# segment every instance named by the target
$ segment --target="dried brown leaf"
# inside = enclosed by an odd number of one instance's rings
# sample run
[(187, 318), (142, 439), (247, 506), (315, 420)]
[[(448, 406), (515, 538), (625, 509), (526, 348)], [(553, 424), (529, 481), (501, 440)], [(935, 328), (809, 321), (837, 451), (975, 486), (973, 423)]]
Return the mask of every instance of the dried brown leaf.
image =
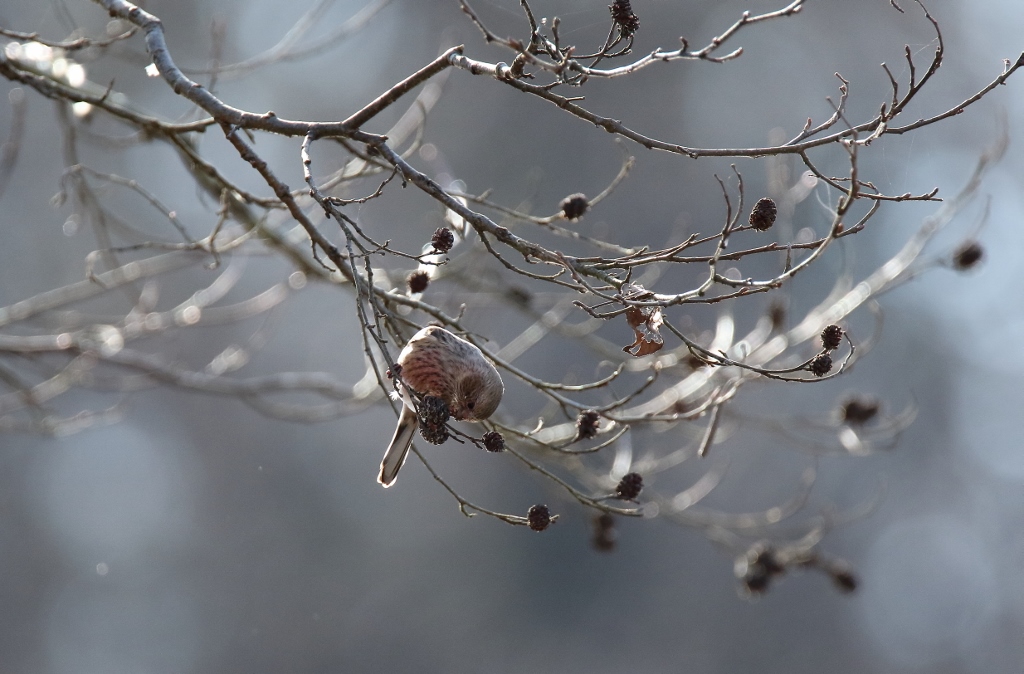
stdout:
[[(646, 307), (629, 307), (625, 313), (626, 319), (635, 334), (635, 341), (622, 349), (637, 358), (655, 353), (663, 348), (664, 340), (660, 333), (660, 328), (663, 322), (663, 316), (661, 307), (654, 306)], [(630, 284), (624, 288), (623, 296), (627, 299), (639, 299), (651, 294), (636, 284)]]

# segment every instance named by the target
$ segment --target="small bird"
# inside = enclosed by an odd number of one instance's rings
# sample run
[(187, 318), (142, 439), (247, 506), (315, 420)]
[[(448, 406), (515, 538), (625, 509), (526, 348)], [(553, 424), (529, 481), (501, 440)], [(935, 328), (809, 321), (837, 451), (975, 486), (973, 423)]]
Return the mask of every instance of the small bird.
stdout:
[(503, 383), (499, 373), (476, 346), (441, 327), (429, 326), (420, 330), (411, 338), (398, 357), (403, 405), (396, 430), (380, 466), (378, 482), (386, 488), (392, 485), (406, 459), (419, 423), (413, 398), (406, 386), (420, 396), (434, 396), (446, 402), (452, 418), (460, 421), (477, 422), (487, 418), (497, 409), (503, 394)]

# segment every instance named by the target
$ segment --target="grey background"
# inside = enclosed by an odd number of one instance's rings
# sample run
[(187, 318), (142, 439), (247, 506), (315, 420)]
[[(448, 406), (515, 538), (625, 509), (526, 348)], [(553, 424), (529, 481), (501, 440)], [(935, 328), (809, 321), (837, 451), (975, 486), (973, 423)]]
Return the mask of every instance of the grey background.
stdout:
[[(847, 507), (888, 486), (876, 511), (830, 533), (825, 546), (855, 564), (863, 586), (854, 596), (839, 596), (820, 574), (793, 574), (759, 602), (738, 599), (730, 558), (699, 534), (658, 520), (622, 523), (617, 551), (604, 555), (590, 548), (587, 516), (506, 459), (434, 452), (436, 465), (472, 498), (516, 512), (543, 501), (564, 514), (558, 525), (541, 535), (483, 518), (465, 519), (422, 467), (410, 462), (397, 486), (385, 492), (372, 479), (394, 417), (385, 407), (330, 423), (303, 425), (267, 420), (234, 401), (163, 390), (134, 395), (124, 422), (63, 438), (0, 437), (0, 667), (5, 672), (614, 672), (1019, 672), (1024, 670), (1024, 456), (1020, 444), (1021, 237), (1024, 88), (1020, 74), (968, 113), (918, 133), (877, 142), (863, 165), (884, 192), (957, 191), (1006, 116), (1013, 145), (982, 187), (991, 200), (984, 268), (965, 276), (939, 269), (886, 297), (883, 341), (850, 375), (815, 387), (768, 386), (743, 399), (746, 410), (783, 415), (823, 414), (847, 390), (877, 393), (895, 410), (914, 399), (922, 413), (895, 450), (865, 458), (825, 459), (816, 496)], [(808, 115), (823, 120), (840, 71), (852, 84), (851, 119), (867, 118), (888, 93), (880, 61), (901, 75), (905, 42), (922, 65), (935, 49), (929, 27), (909, 0), (900, 16), (883, 0), (810, 1), (799, 17), (746, 29), (736, 40), (747, 52), (732, 64), (666, 63), (626, 80), (591, 83), (588, 106), (657, 137), (702, 146), (764, 144), (773, 127), (794, 135)], [(549, 213), (568, 192), (597, 192), (615, 173), (621, 153), (608, 135), (498, 84), (456, 70), (425, 129), (452, 176), (511, 204), (530, 199), (536, 212)], [(217, 93), (236, 107), (305, 119), (341, 119), (454, 43), (485, 61), (508, 57), (486, 46), (452, 0), (396, 0), (361, 34), (311, 60), (269, 67), (252, 78), (221, 82)], [(69, 212), (49, 206), (62, 166), (52, 104), (26, 91), (31, 117), (19, 170), (0, 207), (0, 305), (83, 277), (83, 255), (96, 246), (85, 230), (68, 238), (62, 229)], [(728, 173), (729, 160), (687, 160), (633, 148), (639, 165), (625, 185), (590, 215), (587, 225), (633, 243), (656, 239), (678, 224), (705, 230), (722, 216), (713, 172)], [(1024, 6), (1011, 0), (929, 3), (947, 39), (947, 60), (916, 116), (942, 111), (980, 88), (1021, 52)], [(274, 318), (273, 338), (247, 371), (327, 370), (351, 379), (362, 367), (346, 294), (311, 285)], [(165, 23), (170, 48), (181, 66), (202, 67), (209, 60), (213, 20), (226, 21), (225, 60), (244, 58), (274, 43), (308, 2), (148, 2)], [(778, 438), (743, 435), (731, 446), (733, 469), (715, 505), (734, 510), (769, 506), (788, 493), (804, 462)], [(641, 24), (636, 51), (675, 46), (680, 34), (701, 45), (745, 11), (770, 9), (766, 2), (635, 0)], [(165, 147), (153, 145), (118, 153), (85, 149), (87, 164), (134, 177), (158, 193), (201, 235), (214, 219)], [(171, 117), (188, 111), (159, 81), (144, 77), (142, 55), (87, 64), (92, 81), (116, 84), (146, 107)], [(893, 252), (935, 206), (889, 206), (854, 243), (861, 276)], [(360, 216), (408, 245), (437, 225), (428, 200), (409, 190)], [(596, 44), (608, 29), (605, 1), (535, 2), (538, 14), (562, 16), (567, 39)], [(17, 1), (0, 7), (0, 25), (60, 39), (66, 32), (57, 3)], [(198, 366), (251, 325), (176, 337), (172, 352)], [(297, 142), (260, 137), (258, 148), (291, 186), (300, 182)], [(795, 310), (822, 297), (839, 262), (831, 259), (793, 285)], [(524, 35), (516, 1), (473, 3), (501, 34)], [(202, 148), (240, 183), (262, 189), (215, 131)], [(91, 2), (67, 2), (67, 9), (88, 30), (101, 31), (108, 18)], [(980, 216), (982, 199), (940, 241), (935, 254), (954, 245)], [(181, 273), (164, 285), (168, 304), (186, 298), (197, 278)], [(251, 269), (252, 289), (288, 275), (282, 262)], [(764, 187), (763, 164), (737, 160), (752, 193)], [(345, 0), (325, 18), (326, 31), (362, 4)], [(554, 346), (527, 360), (536, 368), (563, 358)], [(764, 303), (738, 306), (740, 324), (749, 325)], [(152, 213), (128, 201), (124, 210), (152, 220)], [(388, 113), (369, 130), (382, 132), (395, 117)], [(821, 217), (810, 202), (797, 219)], [(10, 123), (7, 105), (0, 107), (0, 130)]]

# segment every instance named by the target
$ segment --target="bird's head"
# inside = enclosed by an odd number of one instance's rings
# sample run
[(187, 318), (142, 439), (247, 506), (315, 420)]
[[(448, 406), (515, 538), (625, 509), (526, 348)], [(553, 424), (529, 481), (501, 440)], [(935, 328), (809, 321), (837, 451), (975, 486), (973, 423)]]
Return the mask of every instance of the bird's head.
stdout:
[(461, 421), (479, 421), (490, 417), (498, 407), (503, 393), (503, 384), (498, 373), (489, 366), (487, 371), (468, 373), (461, 377), (456, 387), (454, 398), (450, 406), (452, 417)]

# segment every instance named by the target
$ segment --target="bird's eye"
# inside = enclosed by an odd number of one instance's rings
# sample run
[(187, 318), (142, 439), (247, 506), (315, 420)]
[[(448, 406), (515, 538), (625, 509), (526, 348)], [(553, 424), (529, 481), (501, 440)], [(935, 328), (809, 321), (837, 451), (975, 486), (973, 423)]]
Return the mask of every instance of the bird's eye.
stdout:
[(467, 408), (471, 410), (474, 409), (475, 403), (476, 402), (471, 401), (467, 403)]

